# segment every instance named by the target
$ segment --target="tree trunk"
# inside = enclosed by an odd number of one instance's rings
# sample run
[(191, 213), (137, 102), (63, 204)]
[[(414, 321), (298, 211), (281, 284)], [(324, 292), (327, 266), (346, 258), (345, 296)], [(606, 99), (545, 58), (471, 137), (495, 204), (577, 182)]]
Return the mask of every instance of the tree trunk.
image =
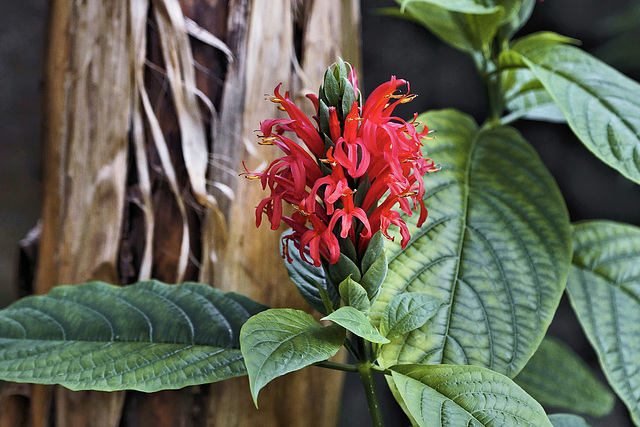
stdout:
[[(226, 0), (113, 0), (108, 2), (52, 0), (45, 84), (45, 110), (44, 206), (35, 291), (43, 294), (55, 285), (100, 280), (123, 285), (153, 277), (170, 283), (197, 279), (218, 288), (242, 293), (272, 307), (306, 307), (288, 279), (278, 250), (280, 233), (255, 227), (255, 207), (264, 195), (259, 184), (238, 178), (243, 159), (250, 169), (273, 159), (277, 152), (254, 144), (259, 121), (274, 116), (277, 110), (263, 98), (280, 82), (300, 101), (305, 93), (317, 91), (325, 68), (340, 56), (359, 68), (359, 2), (355, 0)], [(342, 377), (337, 373), (311, 368), (277, 379), (260, 393), (260, 411), (253, 406), (245, 377), (216, 384), (150, 394), (131, 392), (72, 392), (59, 387), (32, 386), (29, 423), (35, 427), (58, 426), (331, 426), (336, 424)]]

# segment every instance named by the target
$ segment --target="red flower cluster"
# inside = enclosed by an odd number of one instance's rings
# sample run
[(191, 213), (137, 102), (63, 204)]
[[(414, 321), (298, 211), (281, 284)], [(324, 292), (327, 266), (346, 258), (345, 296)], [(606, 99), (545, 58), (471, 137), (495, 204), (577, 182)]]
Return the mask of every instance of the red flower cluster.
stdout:
[[(413, 209), (420, 209), (419, 226), (425, 221), (427, 214), (423, 201), (424, 189), (422, 175), (438, 170), (432, 161), (421, 154), (422, 141), (429, 131), (425, 125), (414, 118), (408, 122), (391, 115), (396, 105), (412, 100), (414, 95), (398, 94), (398, 88), (408, 84), (405, 80), (393, 78), (375, 89), (361, 108), (356, 99), (343, 121), (339, 120), (336, 106), (329, 106), (329, 131), (320, 131), (319, 100), (314, 94), (306, 96), (313, 102), (318, 115), (314, 116), (317, 126), (291, 101), (287, 91), (283, 97), (277, 86), (270, 100), (278, 104), (290, 118), (271, 119), (261, 123), (261, 144), (276, 145), (286, 154), (271, 163), (264, 172), (248, 172), (248, 178), (260, 179), (264, 189), (269, 189), (271, 194), (258, 205), (256, 213), (256, 226), (260, 225), (264, 212), (275, 231), (283, 221), (294, 230), (284, 239), (292, 239), (303, 260), (317, 266), (321, 266), (321, 256), (332, 264), (338, 261), (340, 253), (339, 237), (350, 240), (360, 253), (365, 250), (373, 234), (379, 230), (389, 239), (388, 228), (391, 224), (399, 226), (404, 249), (410, 238), (409, 231), (399, 212), (392, 209), (396, 204), (409, 216)], [(352, 70), (348, 78), (357, 100), (357, 79)], [(283, 214), (283, 202), (292, 206), (295, 210), (291, 216)], [(305, 144), (305, 148), (286, 136), (291, 131)]]

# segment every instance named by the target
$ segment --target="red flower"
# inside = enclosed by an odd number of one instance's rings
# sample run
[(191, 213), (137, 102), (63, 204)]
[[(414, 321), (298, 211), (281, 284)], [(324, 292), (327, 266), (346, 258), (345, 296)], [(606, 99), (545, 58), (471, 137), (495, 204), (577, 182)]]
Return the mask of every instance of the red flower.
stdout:
[[(256, 225), (260, 224), (265, 213), (273, 229), (277, 229), (283, 221), (294, 230), (285, 239), (293, 241), (303, 260), (320, 267), (322, 258), (331, 263), (337, 263), (340, 253), (339, 239), (349, 239), (362, 255), (374, 233), (379, 230), (388, 238), (393, 239), (387, 232), (391, 224), (400, 228), (402, 248), (406, 246), (410, 238), (409, 231), (400, 213), (392, 209), (397, 205), (407, 215), (412, 215), (414, 210), (420, 210), (418, 227), (426, 220), (427, 212), (423, 201), (424, 191), (423, 174), (438, 170), (432, 160), (423, 158), (421, 149), (428, 130), (424, 124), (416, 121), (416, 115), (409, 123), (391, 115), (397, 105), (411, 100), (415, 96), (399, 93), (397, 88), (410, 85), (405, 81), (394, 77), (374, 90), (361, 108), (358, 101), (357, 78), (352, 68), (348, 76), (349, 84), (342, 83), (339, 101), (334, 105), (326, 105), (327, 96), (308, 96), (315, 106), (317, 127), (291, 100), (287, 91), (283, 98), (277, 86), (270, 100), (279, 104), (288, 115), (289, 119), (272, 119), (261, 122), (262, 144), (276, 144), (286, 155), (271, 163), (264, 172), (248, 172), (249, 177), (260, 179), (264, 189), (268, 188), (271, 194), (257, 206)], [(304, 144), (305, 148), (283, 135), (292, 131)], [(283, 202), (295, 208), (291, 216), (284, 215)], [(323, 110), (326, 129), (322, 128)], [(354, 90), (354, 95), (344, 92)], [(334, 92), (333, 99), (339, 99)]]

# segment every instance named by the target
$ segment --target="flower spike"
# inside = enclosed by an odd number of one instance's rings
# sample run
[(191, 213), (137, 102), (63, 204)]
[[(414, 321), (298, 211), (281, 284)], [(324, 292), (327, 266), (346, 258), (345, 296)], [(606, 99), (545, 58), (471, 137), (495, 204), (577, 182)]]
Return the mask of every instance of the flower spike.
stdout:
[[(272, 162), (264, 172), (245, 172), (245, 178), (260, 179), (264, 189), (269, 189), (271, 195), (260, 202), (256, 212), (256, 225), (260, 225), (264, 214), (275, 230), (284, 222), (294, 230), (284, 238), (283, 246), (290, 240), (300, 253), (300, 258), (315, 266), (337, 263), (341, 256), (341, 246), (345, 241), (356, 250), (356, 258), (364, 254), (373, 235), (378, 231), (391, 240), (388, 230), (391, 225), (399, 227), (403, 249), (410, 239), (409, 230), (397, 208), (409, 216), (419, 210), (418, 226), (426, 220), (427, 212), (423, 199), (425, 193), (423, 175), (439, 170), (432, 160), (424, 158), (422, 152), (423, 141), (430, 132), (426, 125), (416, 120), (417, 114), (408, 122), (392, 115), (395, 106), (414, 100), (416, 95), (409, 94), (409, 83), (394, 76), (374, 90), (362, 105), (355, 69), (341, 60), (326, 71), (318, 96), (308, 95), (316, 111), (315, 120), (308, 118), (291, 100), (287, 91), (283, 97), (279, 84), (268, 99), (287, 113), (288, 117), (262, 121), (260, 128), (260, 145), (276, 145), (284, 152), (284, 156)], [(300, 145), (284, 135), (293, 133), (304, 145)], [(282, 205), (290, 205), (294, 212), (288, 217)], [(287, 249), (285, 259), (292, 261)], [(407, 93), (399, 90), (406, 85)], [(359, 259), (351, 259), (358, 265)]]

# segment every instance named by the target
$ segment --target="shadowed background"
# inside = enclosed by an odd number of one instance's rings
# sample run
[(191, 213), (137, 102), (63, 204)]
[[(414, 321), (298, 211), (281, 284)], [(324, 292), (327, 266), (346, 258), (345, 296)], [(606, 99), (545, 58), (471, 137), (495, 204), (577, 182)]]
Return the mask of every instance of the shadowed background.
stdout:
[[(0, 14), (0, 268), (0, 306), (4, 306), (17, 297), (15, 285), (17, 279), (18, 243), (36, 223), (40, 212), (40, 124), (42, 64), (47, 4), (46, 0), (25, 0), (4, 5), (4, 13)], [(485, 118), (485, 108), (481, 83), (470, 60), (463, 54), (445, 45), (423, 28), (407, 22), (373, 13), (376, 8), (395, 6), (393, 0), (362, 0), (364, 92), (368, 92), (393, 74), (410, 81), (412, 92), (420, 96), (399, 112), (404, 116), (434, 108), (454, 107), (472, 115), (481, 123)], [(573, 221), (594, 218), (606, 218), (640, 225), (640, 188), (598, 160), (583, 147), (566, 126), (521, 121), (516, 126), (534, 146), (557, 180), (565, 198)], [(640, 79), (639, 55), (624, 50), (625, 46), (634, 46), (633, 31), (624, 33), (624, 22), (610, 21), (611, 17), (633, 2), (629, 0), (584, 0), (578, 3), (570, 0), (547, 0), (536, 6), (532, 19), (519, 35), (540, 30), (552, 30), (583, 41), (582, 47), (612, 61), (633, 79)], [(591, 364), (597, 366), (597, 359), (579, 328), (567, 303), (564, 299), (551, 329), (552, 334), (565, 340)], [(341, 425), (353, 427), (370, 425), (366, 412), (366, 405), (358, 380), (347, 381)], [(625, 407), (618, 402), (614, 416), (605, 420), (592, 421), (597, 426), (630, 426)], [(388, 412), (388, 426), (407, 425), (395, 415), (392, 400), (382, 402)], [(623, 36), (616, 35), (616, 24)]]

